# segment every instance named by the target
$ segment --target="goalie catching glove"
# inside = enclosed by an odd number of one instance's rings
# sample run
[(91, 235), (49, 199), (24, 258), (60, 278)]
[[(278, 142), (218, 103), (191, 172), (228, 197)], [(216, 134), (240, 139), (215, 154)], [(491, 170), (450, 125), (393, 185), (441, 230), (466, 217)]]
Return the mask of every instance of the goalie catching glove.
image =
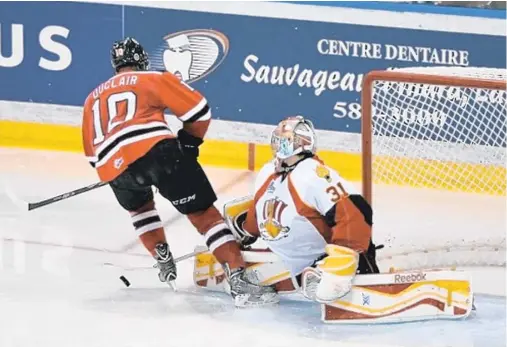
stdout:
[(332, 244), (328, 244), (325, 249), (328, 256), (316, 263), (316, 268), (306, 268), (302, 275), (302, 283), (303, 293), (308, 299), (322, 303), (331, 303), (344, 296), (352, 289), (352, 283), (357, 271), (359, 259), (359, 254), (352, 249)]

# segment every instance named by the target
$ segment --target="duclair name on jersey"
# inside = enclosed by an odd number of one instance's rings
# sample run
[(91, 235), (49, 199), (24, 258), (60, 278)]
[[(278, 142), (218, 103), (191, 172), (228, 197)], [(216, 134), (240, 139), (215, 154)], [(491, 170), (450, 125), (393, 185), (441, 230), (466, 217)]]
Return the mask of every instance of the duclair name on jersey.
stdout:
[(136, 84), (138, 80), (138, 76), (134, 75), (121, 75), (120, 73), (119, 78), (114, 77), (103, 83), (93, 90), (92, 94), (94, 99), (97, 99), (103, 92), (109, 90), (107, 89), (123, 86), (127, 86)]
[(229, 40), (224, 34), (215, 30), (201, 29), (193, 29), (169, 34), (164, 37), (165, 42), (150, 54), (152, 67), (158, 70), (165, 70), (174, 74), (184, 81), (190, 83), (198, 80), (206, 76), (212, 72), (223, 62), (229, 51)]

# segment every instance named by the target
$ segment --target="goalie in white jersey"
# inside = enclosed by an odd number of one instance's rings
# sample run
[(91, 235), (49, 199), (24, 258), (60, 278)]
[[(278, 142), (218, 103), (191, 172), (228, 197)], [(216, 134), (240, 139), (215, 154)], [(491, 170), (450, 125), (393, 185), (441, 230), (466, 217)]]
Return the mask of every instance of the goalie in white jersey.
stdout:
[(324, 164), (316, 155), (316, 136), (312, 123), (300, 116), (286, 118), (277, 126), (272, 135), (271, 143), (274, 159), (263, 167), (257, 176), (253, 201), (240, 228), (234, 228), (244, 243), (250, 243), (259, 236), (265, 241), (270, 250), (278, 256), (289, 271), (292, 277), (301, 285), (301, 277), (305, 268), (316, 267), (321, 278), (315, 279), (313, 288), (302, 288), (306, 295), (320, 302), (333, 301), (345, 295), (350, 289), (352, 280), (356, 273), (378, 273), (375, 257), (375, 247), (371, 241), (372, 223), (372, 208), (356, 190), (354, 186), (345, 180), (334, 170)]
[[(254, 196), (235, 200), (225, 205), (225, 217), (242, 245), (247, 247), (261, 237), (273, 253), (275, 253), (289, 272), (288, 276), (294, 287), (301, 286), (303, 271), (307, 268), (316, 266), (320, 276), (312, 281), (312, 288), (303, 289), (307, 295), (320, 302), (334, 301), (348, 292), (355, 273), (379, 273), (375, 260), (375, 247), (371, 241), (372, 219), (371, 207), (349, 182), (345, 181), (338, 173), (323, 163), (316, 155), (316, 136), (312, 123), (300, 116), (284, 119), (273, 132), (271, 142), (274, 159), (263, 167), (257, 176)], [(317, 281), (321, 283), (315, 288)]]
[[(376, 262), (376, 248), (372, 241), (372, 210), (369, 204), (357, 191), (354, 186), (345, 180), (335, 171), (323, 163), (316, 155), (316, 137), (312, 123), (301, 116), (286, 118), (274, 130), (271, 141), (274, 159), (263, 167), (257, 176), (254, 196), (243, 197), (226, 203), (224, 207), (224, 218), (243, 248), (243, 256), (246, 262), (245, 276), (253, 283), (274, 287), (279, 294), (300, 291), (309, 299), (321, 303), (321, 321), (328, 323), (381, 323), (445, 318), (456, 319), (467, 317), (472, 310), (473, 296), (468, 273), (456, 271), (431, 270), (385, 273), (380, 275)], [(221, 266), (209, 252), (198, 255), (195, 262), (194, 279), (197, 286), (209, 289), (230, 291)], [(246, 248), (261, 237), (269, 250)]]
[(317, 260), (326, 259), (326, 245), (337, 245), (342, 247), (342, 251), (356, 255), (359, 260), (354, 266), (359, 268), (359, 273), (377, 273), (378, 269), (375, 262), (374, 246), (371, 241), (372, 221), (372, 209), (363, 197), (359, 194), (354, 186), (345, 180), (334, 170), (323, 163), (316, 155), (316, 137), (312, 123), (300, 116), (288, 118), (280, 123), (272, 134), (271, 145), (275, 159), (263, 167), (256, 179), (254, 200), (249, 210), (242, 230), (246, 239), (261, 236), (271, 250), (281, 258), (293, 276), (300, 275), (306, 267), (312, 266)]

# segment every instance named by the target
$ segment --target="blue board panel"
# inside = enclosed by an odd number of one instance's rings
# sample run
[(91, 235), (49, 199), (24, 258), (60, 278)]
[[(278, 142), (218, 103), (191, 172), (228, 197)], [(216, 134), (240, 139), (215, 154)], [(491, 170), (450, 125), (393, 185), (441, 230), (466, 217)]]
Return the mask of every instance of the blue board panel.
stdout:
[(506, 36), (469, 34), (283, 19), (129, 6), (80, 3), (43, 2), (21, 3), (0, 3), (0, 79), (2, 83), (0, 99), (80, 106), (91, 89), (111, 75), (109, 52), (112, 42), (126, 35), (136, 37), (150, 54), (153, 69), (169, 70), (178, 74), (208, 97), (215, 118), (242, 122), (274, 124), (287, 115), (303, 114), (313, 119), (317, 128), (359, 133), (361, 112), (359, 103), (363, 77), (368, 71), (411, 66), (472, 66), (506, 68)]

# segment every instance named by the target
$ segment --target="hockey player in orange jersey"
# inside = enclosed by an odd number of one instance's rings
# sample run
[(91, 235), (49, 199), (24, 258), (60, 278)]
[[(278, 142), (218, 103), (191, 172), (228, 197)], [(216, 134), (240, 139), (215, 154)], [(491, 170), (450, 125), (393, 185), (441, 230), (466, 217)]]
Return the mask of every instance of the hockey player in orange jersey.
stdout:
[[(226, 273), (233, 297), (237, 306), (270, 304), (278, 301), (276, 293), (272, 287), (264, 287), (251, 283), (245, 276), (245, 263), (232, 233), (215, 207), (216, 195), (197, 159), (200, 146), (210, 124), (211, 114), (207, 101), (202, 95), (169, 72), (148, 71), (149, 65), (148, 55), (137, 41), (130, 37), (114, 43), (111, 52), (111, 61), (116, 74), (93, 90), (87, 98), (84, 104), (82, 134), (85, 154), (102, 181), (108, 182), (121, 206), (130, 213), (133, 225), (142, 243), (158, 263), (159, 279), (170, 284), (176, 279), (177, 272), (154, 201), (152, 186), (156, 187), (164, 198), (168, 199), (179, 212), (186, 215), (198, 232), (202, 234), (209, 249), (222, 265)], [(165, 120), (163, 112), (167, 109), (182, 121), (183, 127), (177, 135), (172, 133)]]

